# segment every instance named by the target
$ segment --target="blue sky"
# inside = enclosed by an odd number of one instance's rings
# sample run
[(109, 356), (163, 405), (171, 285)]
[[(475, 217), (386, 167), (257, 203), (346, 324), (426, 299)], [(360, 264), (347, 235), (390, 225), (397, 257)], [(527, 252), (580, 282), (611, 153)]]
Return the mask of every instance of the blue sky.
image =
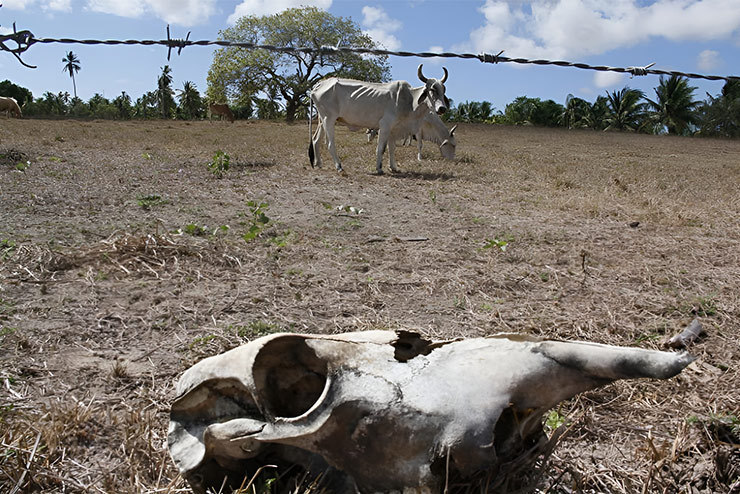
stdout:
[[(230, 26), (239, 15), (267, 15), (289, 7), (312, 4), (339, 16), (350, 17), (386, 49), (416, 51), (451, 51), (461, 53), (497, 53), (502, 50), (507, 57), (541, 58), (617, 66), (642, 66), (655, 62), (655, 68), (720, 75), (740, 75), (740, 0), (378, 0), (73, 0), (0, 0), (0, 33), (9, 32), (14, 21), (19, 29), (29, 29), (37, 38), (166, 39), (166, 26), (169, 22), (173, 37), (183, 37), (191, 30), (190, 40), (216, 40), (220, 29)], [(86, 101), (97, 92), (112, 100), (124, 90), (135, 99), (153, 88), (164, 64), (171, 65), (176, 90), (190, 80), (204, 93), (213, 47), (189, 47), (167, 61), (167, 47), (35, 44), (22, 57), (38, 69), (23, 68), (10, 54), (0, 52), (0, 78), (28, 87), (37, 98), (47, 91), (73, 91), (70, 77), (62, 71), (62, 59), (68, 50), (75, 51), (83, 66), (77, 77), (78, 95)], [(450, 70), (446, 93), (456, 102), (489, 100), (499, 111), (519, 95), (564, 102), (568, 93), (592, 101), (600, 94), (627, 86), (643, 90), (651, 98), (660, 79), (656, 76), (637, 77), (569, 68), (523, 66), (510, 63), (493, 65), (471, 60), (390, 57), (393, 79), (405, 79), (415, 84), (417, 63), (424, 62), (426, 75), (440, 77), (442, 64)], [(698, 100), (720, 92), (723, 82), (692, 80)]]

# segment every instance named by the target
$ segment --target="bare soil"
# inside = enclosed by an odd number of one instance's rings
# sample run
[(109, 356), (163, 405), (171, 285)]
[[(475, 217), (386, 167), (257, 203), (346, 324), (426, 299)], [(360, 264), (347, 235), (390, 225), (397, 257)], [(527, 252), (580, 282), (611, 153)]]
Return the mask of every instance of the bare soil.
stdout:
[[(416, 162), (414, 147), (398, 147), (400, 174), (374, 175), (374, 149), (361, 133), (338, 132), (338, 144), (346, 174), (337, 174), (324, 148), (324, 169), (311, 169), (307, 160), (308, 126), (268, 122), (227, 123), (59, 121), (1, 119), (0, 132), (0, 492), (174, 492), (186, 490), (165, 449), (169, 406), (178, 374), (200, 359), (276, 331), (331, 333), (371, 329), (411, 329), (436, 338), (473, 337), (505, 331), (656, 349), (698, 317), (707, 333), (688, 349), (698, 360), (673, 380), (621, 382), (567, 401), (550, 418), (565, 418), (571, 427), (553, 455), (539, 487), (542, 492), (635, 492), (740, 493), (740, 156), (740, 141), (475, 125), (458, 126), (458, 156), (454, 162), (443, 161), (432, 144), (424, 145), (425, 161)], [(219, 149), (230, 155), (230, 169), (219, 179), (207, 167)], [(242, 236), (254, 226), (259, 236), (248, 242)]]

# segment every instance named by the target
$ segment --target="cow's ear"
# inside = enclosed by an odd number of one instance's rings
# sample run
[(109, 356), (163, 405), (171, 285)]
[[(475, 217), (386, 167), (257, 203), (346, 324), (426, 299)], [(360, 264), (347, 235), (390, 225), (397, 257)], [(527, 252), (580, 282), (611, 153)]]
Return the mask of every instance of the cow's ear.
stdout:
[(417, 105), (421, 105), (424, 101), (428, 94), (428, 90), (426, 89), (424, 89), (419, 97), (417, 101)]

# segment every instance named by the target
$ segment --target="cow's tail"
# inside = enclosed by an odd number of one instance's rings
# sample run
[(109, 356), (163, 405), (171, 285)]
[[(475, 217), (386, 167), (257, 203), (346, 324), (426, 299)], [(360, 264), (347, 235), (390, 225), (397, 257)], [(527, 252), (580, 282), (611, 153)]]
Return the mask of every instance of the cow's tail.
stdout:
[(312, 129), (313, 100), (309, 92), (309, 99), (310, 101), (308, 115), (309, 140), (308, 154), (309, 158), (312, 168), (314, 167), (315, 158), (315, 154), (313, 138)]

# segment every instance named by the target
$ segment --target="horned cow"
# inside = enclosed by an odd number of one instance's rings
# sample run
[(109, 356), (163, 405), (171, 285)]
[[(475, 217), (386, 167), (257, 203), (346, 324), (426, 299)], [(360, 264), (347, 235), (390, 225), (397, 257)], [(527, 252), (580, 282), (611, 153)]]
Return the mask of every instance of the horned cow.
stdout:
[(11, 97), (0, 97), (0, 112), (4, 112), (9, 115), (11, 114), (18, 118), (22, 118), (21, 108), (20, 107), (15, 99)]
[(407, 81), (395, 81), (387, 83), (373, 83), (349, 79), (329, 78), (318, 82), (311, 91), (311, 102), (318, 110), (318, 127), (309, 144), (309, 156), (312, 166), (321, 166), (321, 158), (318, 144), (322, 137), (326, 136), (328, 148), (338, 171), (344, 171), (336, 152), (335, 133), (335, 123), (341, 123), (353, 130), (370, 129), (378, 129), (378, 141), (376, 155), (376, 169), (378, 174), (382, 174), (382, 157), (387, 146), (389, 153), (389, 165), (392, 171), (398, 171), (395, 161), (395, 140), (418, 133), (426, 115), (430, 110), (440, 114), (445, 113), (450, 105), (446, 96), (444, 83), (448, 77), (447, 69), (443, 67), (444, 75), (442, 79), (426, 78), (423, 74), (421, 64), (416, 72), (424, 86), (413, 88)]

